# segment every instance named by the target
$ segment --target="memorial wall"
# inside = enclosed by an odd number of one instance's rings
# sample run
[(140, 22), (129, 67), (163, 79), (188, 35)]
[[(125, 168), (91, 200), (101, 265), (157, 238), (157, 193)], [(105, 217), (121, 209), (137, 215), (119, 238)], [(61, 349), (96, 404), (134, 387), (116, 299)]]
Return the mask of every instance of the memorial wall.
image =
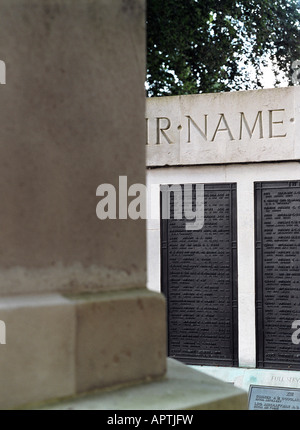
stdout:
[[(299, 191), (300, 169), (300, 87), (226, 93), (153, 98), (147, 99), (146, 123), (147, 183), (149, 195), (149, 209), (147, 225), (148, 273), (148, 285), (150, 289), (164, 291), (168, 306), (168, 346), (169, 354), (213, 375), (247, 389), (252, 381), (272, 386), (300, 387), (300, 343), (298, 325), (300, 318), (300, 207)], [(186, 219), (171, 214), (176, 201), (175, 184), (184, 188), (185, 184), (204, 185), (204, 223), (200, 230), (189, 231), (186, 227)], [(167, 192), (170, 196), (171, 208), (169, 219), (163, 219), (161, 209)], [(192, 197), (196, 217), (196, 198)], [(182, 214), (185, 203), (183, 199)]]

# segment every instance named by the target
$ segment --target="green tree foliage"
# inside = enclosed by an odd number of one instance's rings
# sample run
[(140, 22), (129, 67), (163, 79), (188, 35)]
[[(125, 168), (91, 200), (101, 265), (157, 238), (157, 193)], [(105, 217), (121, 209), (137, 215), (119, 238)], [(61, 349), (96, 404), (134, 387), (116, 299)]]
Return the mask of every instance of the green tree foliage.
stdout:
[[(291, 83), (292, 72), (291, 67), (294, 60), (300, 59), (300, 7), (299, 0), (245, 0), (241, 1), (227, 0), (147, 0), (147, 80), (149, 96), (192, 94), (204, 92), (215, 92), (244, 89), (261, 88), (261, 67), (266, 64), (267, 58), (270, 58), (274, 72), (277, 76), (282, 71)], [(249, 73), (249, 66), (254, 72), (254, 79)], [(277, 85), (281, 82), (277, 77)]]

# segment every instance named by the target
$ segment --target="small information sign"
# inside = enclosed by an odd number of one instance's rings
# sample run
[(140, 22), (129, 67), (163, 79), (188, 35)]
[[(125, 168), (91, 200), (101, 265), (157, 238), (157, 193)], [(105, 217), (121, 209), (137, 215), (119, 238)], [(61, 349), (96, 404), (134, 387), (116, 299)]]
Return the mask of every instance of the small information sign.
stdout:
[(278, 387), (256, 386), (251, 385), (249, 391), (249, 400), (248, 409), (251, 410), (300, 410), (300, 389)]

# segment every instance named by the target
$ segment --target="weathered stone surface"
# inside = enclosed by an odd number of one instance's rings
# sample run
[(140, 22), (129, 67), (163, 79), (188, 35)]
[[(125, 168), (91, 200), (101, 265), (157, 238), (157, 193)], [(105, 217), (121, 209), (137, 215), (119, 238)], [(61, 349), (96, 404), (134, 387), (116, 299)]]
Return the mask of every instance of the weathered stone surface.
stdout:
[[(1, 201), (0, 222), (2, 227), (0, 241), (0, 319), (6, 326), (6, 343), (0, 343), (0, 408), (4, 409), (76, 394), (86, 390), (164, 375), (166, 362), (165, 310), (163, 297), (146, 291), (146, 240), (145, 220), (116, 219), (100, 220), (95, 210), (100, 197), (95, 194), (99, 185), (107, 183), (115, 186), (118, 193), (119, 176), (127, 176), (128, 185), (145, 182), (145, 117), (145, 2), (141, 0), (77, 0), (0, 0), (0, 55), (6, 66), (6, 85), (0, 85), (0, 189)], [(83, 292), (92, 294), (83, 299)]]
[(75, 345), (75, 308), (69, 301), (58, 295), (30, 296), (23, 296), (2, 298), (0, 302), (0, 319), (6, 322), (6, 345), (0, 345), (0, 409), (6, 409), (16, 407), (27, 403), (44, 401), (50, 398), (56, 398), (73, 395), (75, 391), (75, 381), (74, 377), (75, 367), (74, 355)]
[(76, 347), (76, 392), (83, 392), (112, 385), (134, 381), (146, 380), (147, 378), (160, 377), (166, 372), (166, 333), (165, 324), (166, 318), (165, 301), (162, 295), (145, 291), (133, 291), (125, 294), (119, 293), (109, 294), (78, 301), (76, 306), (77, 324)]
[(96, 389), (123, 384), (130, 384), (162, 377), (166, 370), (166, 335), (165, 322), (166, 318), (165, 301), (162, 295), (145, 290), (139, 289), (123, 292), (113, 292), (64, 297), (58, 294), (32, 295), (9, 297), (2, 298), (0, 304), (0, 320), (6, 323), (6, 344), (0, 344), (0, 409), (18, 408), (24, 405), (40, 403), (48, 400), (73, 396)]
[(166, 410), (243, 410), (247, 409), (247, 392), (234, 387), (232, 384), (225, 383), (219, 380), (190, 368), (172, 359), (168, 359), (168, 370), (165, 378), (159, 381), (131, 387), (123, 388), (117, 391), (101, 392), (74, 400), (58, 403), (54, 405), (45, 406), (43, 410), (114, 410), (116, 414), (118, 410), (155, 410), (153, 411)]
[(300, 144), (296, 137), (300, 131), (300, 116), (299, 87), (224, 93), (152, 98), (147, 99), (146, 120), (147, 130), (146, 149), (148, 166), (191, 165), (293, 160), (300, 159)]
[(95, 191), (102, 182), (118, 186), (119, 175), (128, 175), (128, 184), (144, 182), (145, 151), (142, 144), (145, 140), (144, 114), (145, 108), (144, 82), (145, 72), (145, 30), (143, 1), (74, 0), (0, 0), (0, 54), (7, 67), (6, 85), (0, 85), (0, 190), (1, 200), (0, 223), (2, 227), (0, 245), (0, 295), (41, 291), (96, 291), (125, 288), (139, 288), (145, 286), (145, 221), (108, 220), (100, 221), (96, 215), (96, 206), (99, 200)]

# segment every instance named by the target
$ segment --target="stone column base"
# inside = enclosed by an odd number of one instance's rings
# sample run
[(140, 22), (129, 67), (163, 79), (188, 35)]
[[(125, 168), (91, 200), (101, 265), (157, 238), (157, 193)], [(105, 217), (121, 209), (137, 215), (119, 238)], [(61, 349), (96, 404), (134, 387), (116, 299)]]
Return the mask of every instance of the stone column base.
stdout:
[(129, 387), (124, 387), (117, 390), (103, 391), (79, 398), (42, 407), (43, 410), (151, 410), (157, 411), (163, 410), (247, 410), (248, 400), (247, 392), (236, 388), (231, 384), (226, 383), (193, 369), (173, 359), (167, 359), (167, 366), (168, 369), (165, 377), (161, 380)]
[(162, 377), (166, 370), (166, 356), (165, 301), (162, 295), (141, 288), (119, 292), (70, 296), (54, 294), (2, 297), (0, 305), (0, 318), (6, 325), (6, 344), (0, 344), (0, 409), (18, 408), (27, 405), (69, 397), (99, 389), (122, 384), (130, 384)]

